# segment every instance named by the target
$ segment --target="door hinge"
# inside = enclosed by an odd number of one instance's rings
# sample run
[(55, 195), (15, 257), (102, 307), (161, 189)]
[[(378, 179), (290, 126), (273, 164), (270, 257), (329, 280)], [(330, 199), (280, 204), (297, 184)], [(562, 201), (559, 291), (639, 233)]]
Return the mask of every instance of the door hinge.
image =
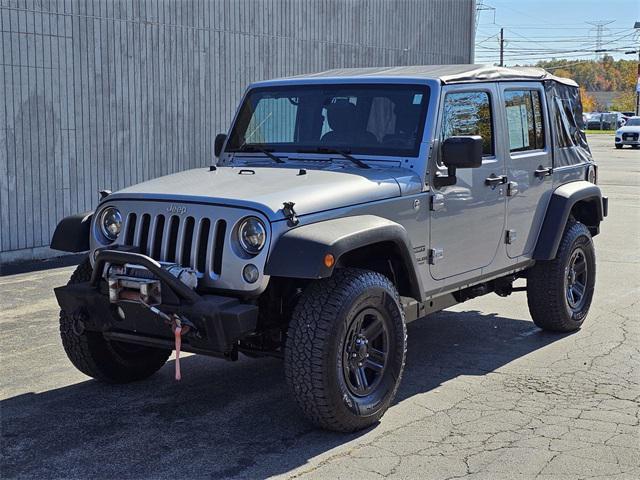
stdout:
[(442, 248), (430, 248), (429, 251), (429, 264), (434, 265), (444, 258), (444, 252)]
[(517, 232), (514, 230), (508, 230), (506, 231), (505, 240), (506, 244), (512, 244), (516, 241), (517, 237)]
[(518, 184), (513, 181), (509, 181), (507, 185), (507, 196), (515, 196), (518, 192)]

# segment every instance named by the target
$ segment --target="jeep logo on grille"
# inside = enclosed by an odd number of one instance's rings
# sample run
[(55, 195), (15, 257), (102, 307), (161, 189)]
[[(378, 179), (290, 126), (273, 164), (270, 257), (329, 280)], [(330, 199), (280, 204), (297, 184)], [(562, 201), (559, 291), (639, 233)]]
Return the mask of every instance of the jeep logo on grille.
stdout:
[(186, 213), (187, 211), (186, 207), (173, 204), (166, 208), (168, 213), (182, 215)]

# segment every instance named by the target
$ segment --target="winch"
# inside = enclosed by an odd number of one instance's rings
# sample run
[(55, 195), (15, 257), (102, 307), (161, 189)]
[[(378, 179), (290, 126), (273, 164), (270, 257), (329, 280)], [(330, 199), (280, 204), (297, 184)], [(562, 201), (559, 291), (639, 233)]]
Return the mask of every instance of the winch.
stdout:
[[(109, 303), (116, 303), (121, 301), (136, 302), (142, 304), (164, 320), (173, 330), (176, 356), (175, 361), (175, 380), (181, 380), (180, 361), (180, 355), (182, 340), (182, 336), (195, 326), (185, 318), (177, 314), (168, 315), (154, 306), (162, 304), (161, 281), (150, 271), (143, 266), (129, 263), (121, 265), (107, 265), (104, 271), (109, 288)], [(175, 263), (159, 262), (162, 268), (174, 276), (181, 282), (193, 290), (197, 287), (198, 279), (197, 272), (193, 269), (181, 266)]]
[[(161, 281), (144, 266), (128, 263), (121, 265), (108, 265), (104, 272), (104, 276), (108, 283), (109, 289), (109, 299), (112, 304), (120, 301), (141, 302), (147, 305), (160, 305), (162, 300)], [(175, 263), (165, 262), (159, 262), (163, 269), (175, 277), (191, 289), (196, 289), (198, 282), (198, 274), (193, 268), (183, 267)]]

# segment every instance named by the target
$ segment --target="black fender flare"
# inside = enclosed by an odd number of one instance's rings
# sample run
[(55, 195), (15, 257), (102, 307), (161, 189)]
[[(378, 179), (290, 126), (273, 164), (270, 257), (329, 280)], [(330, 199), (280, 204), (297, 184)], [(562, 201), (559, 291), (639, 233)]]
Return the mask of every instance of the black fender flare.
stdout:
[[(307, 279), (320, 279), (330, 277), (336, 265), (340, 265), (340, 257), (357, 249), (384, 242), (393, 242), (396, 246), (409, 277), (408, 282), (411, 287), (411, 296), (418, 300), (424, 300), (424, 290), (412, 246), (405, 228), (401, 225), (390, 220), (372, 215), (361, 215), (328, 220), (300, 226), (284, 233), (276, 242), (270, 253), (265, 266), (265, 273), (270, 276)], [(331, 267), (325, 266), (324, 259), (327, 254), (333, 254), (336, 263)]]
[(94, 211), (81, 213), (65, 217), (59, 222), (53, 234), (50, 247), (55, 250), (78, 253), (90, 250), (90, 228)]
[(534, 260), (551, 260), (555, 257), (563, 235), (567, 222), (572, 211), (578, 203), (582, 203), (589, 213), (589, 221), (587, 225), (594, 236), (599, 232), (599, 224), (607, 214), (608, 202), (607, 197), (603, 197), (600, 188), (595, 184), (585, 181), (577, 181), (562, 185), (555, 189), (551, 196), (543, 223), (533, 256)]

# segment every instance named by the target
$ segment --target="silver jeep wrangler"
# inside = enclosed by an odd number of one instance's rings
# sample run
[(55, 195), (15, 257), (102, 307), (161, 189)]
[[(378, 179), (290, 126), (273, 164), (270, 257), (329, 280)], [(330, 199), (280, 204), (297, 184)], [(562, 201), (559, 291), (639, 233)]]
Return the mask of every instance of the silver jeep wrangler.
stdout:
[[(286, 380), (303, 413), (318, 426), (337, 431), (356, 431), (377, 422), (392, 402), (403, 374), (407, 341), (406, 323), (481, 295), (526, 290), (532, 320), (542, 329), (564, 333), (580, 328), (587, 315), (594, 291), (596, 261), (592, 239), (607, 213), (607, 201), (596, 184), (597, 172), (583, 130), (582, 110), (577, 84), (539, 69), (513, 69), (466, 65), (341, 70), (255, 83), (247, 89), (228, 134), (215, 137), (216, 165), (169, 175), (112, 193), (104, 191), (96, 211), (64, 218), (53, 235), (52, 248), (74, 252), (89, 251), (88, 259), (77, 268), (68, 285), (56, 288), (63, 345), (72, 363), (85, 374), (112, 383), (144, 379), (160, 369), (174, 349), (236, 360), (239, 354), (283, 357)], [(513, 287), (517, 278), (526, 278), (526, 287)]]

